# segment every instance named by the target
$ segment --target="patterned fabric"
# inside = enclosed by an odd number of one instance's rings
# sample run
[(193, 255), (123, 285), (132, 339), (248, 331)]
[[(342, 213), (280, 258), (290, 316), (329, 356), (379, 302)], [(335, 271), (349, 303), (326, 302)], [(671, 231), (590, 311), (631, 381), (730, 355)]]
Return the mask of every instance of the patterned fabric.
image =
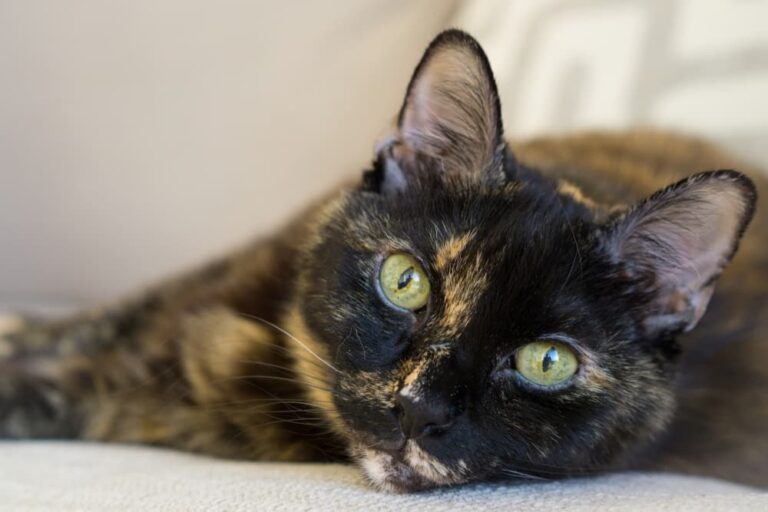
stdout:
[(717, 139), (758, 164), (768, 165), (768, 66), (768, 1), (692, 0), (481, 0), (467, 3), (457, 18), (457, 25), (476, 35), (486, 48), (499, 82), (507, 132), (513, 137), (585, 128), (607, 128), (648, 125), (676, 128)]

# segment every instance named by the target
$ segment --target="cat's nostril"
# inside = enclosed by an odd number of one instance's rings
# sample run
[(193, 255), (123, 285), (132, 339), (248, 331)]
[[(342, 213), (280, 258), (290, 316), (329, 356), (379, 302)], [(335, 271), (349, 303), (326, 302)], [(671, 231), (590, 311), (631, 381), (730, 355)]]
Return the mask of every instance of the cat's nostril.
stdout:
[(454, 422), (454, 416), (450, 407), (440, 405), (432, 400), (419, 400), (418, 403), (406, 396), (398, 395), (397, 404), (393, 411), (397, 416), (403, 434), (410, 439), (418, 439), (424, 437), (431, 437), (440, 435), (450, 428)]
[(398, 405), (396, 405), (389, 410), (390, 416), (392, 417), (396, 424), (401, 425), (401, 419), (403, 415), (403, 413), (402, 408)]
[(423, 426), (421, 436), (426, 437), (433, 436), (437, 436), (445, 432), (452, 425), (452, 421), (441, 425), (438, 425), (433, 423), (429, 423)]

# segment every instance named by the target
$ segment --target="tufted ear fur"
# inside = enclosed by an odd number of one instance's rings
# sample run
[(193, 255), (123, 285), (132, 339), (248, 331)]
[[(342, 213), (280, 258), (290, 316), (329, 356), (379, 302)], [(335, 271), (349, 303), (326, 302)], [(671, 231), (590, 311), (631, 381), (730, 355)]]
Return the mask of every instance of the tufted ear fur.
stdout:
[(460, 30), (448, 30), (437, 36), (427, 49), (411, 80), (399, 115), (396, 133), (381, 144), (379, 149), (380, 189), (385, 192), (402, 190), (415, 180), (455, 174), (469, 174), (501, 179), (504, 150), (502, 122), (496, 85), (486, 56), (476, 40)]
[(656, 193), (620, 218), (610, 228), (607, 240), (609, 253), (613, 260), (622, 264), (630, 278), (637, 280), (651, 299), (644, 315), (643, 326), (648, 336), (688, 331), (694, 327), (704, 314), (714, 288), (715, 281), (734, 254), (741, 238), (753, 215), (756, 199), (756, 189), (750, 179), (736, 171), (714, 171), (695, 175)]

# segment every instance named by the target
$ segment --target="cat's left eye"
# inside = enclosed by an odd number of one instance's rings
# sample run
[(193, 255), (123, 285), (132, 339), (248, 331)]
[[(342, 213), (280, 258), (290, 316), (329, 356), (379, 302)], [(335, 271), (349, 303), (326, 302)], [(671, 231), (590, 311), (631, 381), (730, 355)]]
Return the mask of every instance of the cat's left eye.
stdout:
[(387, 257), (382, 263), (379, 278), (380, 289), (387, 301), (399, 308), (415, 311), (426, 305), (430, 291), (430, 286), (426, 273), (423, 268), (413, 256), (403, 253), (396, 253)]
[(521, 347), (515, 354), (515, 362), (518, 373), (527, 380), (537, 385), (545, 387), (555, 387), (568, 381), (576, 372), (579, 366), (578, 360), (573, 350), (566, 344), (558, 341), (540, 340)]

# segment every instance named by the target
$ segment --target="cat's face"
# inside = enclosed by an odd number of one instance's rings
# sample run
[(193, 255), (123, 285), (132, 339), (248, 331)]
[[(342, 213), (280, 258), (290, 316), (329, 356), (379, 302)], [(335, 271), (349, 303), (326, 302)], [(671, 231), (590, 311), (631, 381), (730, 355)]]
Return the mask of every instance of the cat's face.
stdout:
[(673, 412), (674, 335), (693, 327), (703, 313), (716, 277), (731, 256), (750, 215), (755, 196), (748, 180), (735, 173), (709, 173), (676, 185), (628, 211), (607, 220), (545, 180), (533, 178), (514, 161), (503, 146), (496, 90), (486, 59), (474, 41), (459, 32), (447, 32), (434, 41), (414, 75), (399, 122), (399, 134), (383, 148), (365, 186), (340, 198), (329, 207), (307, 259), (294, 329), (327, 360), (319, 379), (332, 393), (319, 399), (349, 441), (350, 450), (372, 482), (385, 489), (414, 490), (481, 479), (529, 476), (554, 477), (593, 471), (612, 465), (663, 428)]

